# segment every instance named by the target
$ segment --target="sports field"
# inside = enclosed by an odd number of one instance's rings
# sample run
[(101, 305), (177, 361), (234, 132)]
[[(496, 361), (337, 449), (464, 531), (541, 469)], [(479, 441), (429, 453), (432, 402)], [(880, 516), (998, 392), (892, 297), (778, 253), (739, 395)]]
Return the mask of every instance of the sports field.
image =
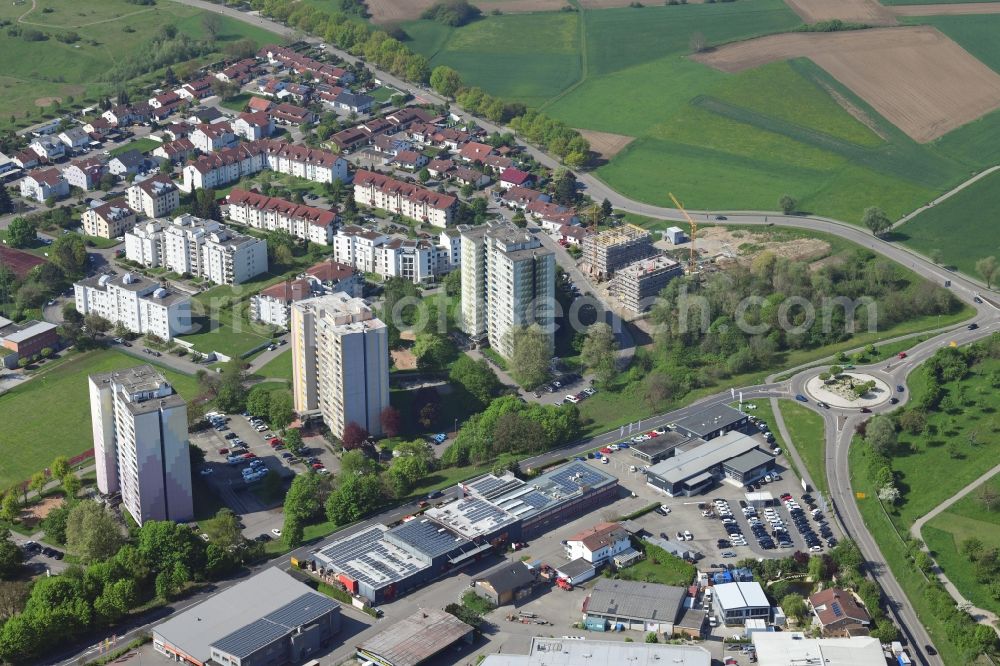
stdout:
[[(39, 110), (54, 98), (73, 97), (77, 100), (113, 91), (109, 85), (100, 82), (102, 75), (117, 64), (148, 48), (151, 40), (164, 24), (172, 24), (182, 33), (196, 39), (203, 39), (206, 35), (202, 20), (205, 12), (173, 2), (164, 1), (148, 7), (128, 3), (124, 0), (95, 0), (84, 2), (69, 0), (36, 0), (36, 9), (24, 16), (32, 7), (31, 3), (0, 3), (0, 20), (12, 21), (12, 25), (0, 32), (0, 51), (4, 65), (0, 74), (0, 95), (4, 100), (0, 108), (0, 126), (7, 125), (12, 114), (22, 117), (26, 113), (40, 121)], [(220, 31), (217, 38), (219, 52), (229, 42), (248, 37), (260, 44), (279, 39), (274, 33), (225, 17), (220, 17)], [(37, 30), (49, 36), (44, 41), (29, 41), (8, 32), (15, 27), (25, 30)], [(60, 41), (55, 36), (76, 32), (81, 39), (71, 44)], [(214, 61), (218, 56), (207, 56), (204, 61)]]
[[(4, 425), (4, 435), (0, 443), (0, 488), (7, 488), (13, 484), (28, 479), (30, 475), (48, 466), (57, 455), (74, 456), (93, 447), (90, 427), (90, 411), (87, 378), (89, 374), (136, 366), (151, 361), (137, 358), (114, 350), (101, 350), (78, 354), (71, 354), (64, 360), (52, 361), (52, 370), (43, 369), (32, 379), (0, 396), (0, 420)], [(197, 395), (197, 383), (193, 377), (179, 374), (161, 367), (162, 371), (184, 398), (191, 399)], [(46, 405), (44, 418), (25, 418), (26, 414), (36, 414)]]
[[(924, 145), (917, 143), (824, 70), (806, 58), (774, 63), (733, 74), (716, 71), (689, 59), (695, 40), (713, 46), (792, 29), (803, 21), (782, 0), (745, 0), (741, 2), (611, 9), (518, 17), (488, 16), (470, 26), (454, 29), (423, 21), (405, 24), (413, 48), (429, 56), (434, 64), (447, 63), (460, 71), (469, 83), (540, 108), (575, 128), (618, 135), (624, 147), (598, 168), (595, 174), (624, 195), (667, 206), (671, 190), (693, 209), (775, 209), (780, 196), (787, 193), (797, 199), (801, 210), (857, 223), (868, 206), (879, 205), (892, 217), (901, 217), (985, 167), (1000, 162), (1000, 111), (992, 112)], [(906, 24), (931, 24), (994, 70), (1000, 72), (1000, 39), (1000, 15), (905, 18)], [(543, 29), (521, 31), (517, 19), (553, 21)], [(569, 51), (577, 44), (580, 68), (572, 69)], [(575, 42), (567, 37), (575, 22), (581, 35)]]
[(975, 262), (986, 256), (1000, 256), (1000, 234), (996, 233), (996, 221), (1000, 216), (1000, 172), (994, 172), (946, 200), (927, 210), (900, 226), (895, 232), (895, 236), (907, 245), (929, 257), (935, 250), (940, 252), (943, 264), (955, 267), (962, 272), (975, 276)]
[[(1000, 613), (1000, 602), (990, 594), (990, 586), (981, 584), (977, 581), (973, 565), (959, 549), (965, 540), (973, 537), (982, 541), (988, 549), (1000, 549), (1000, 505), (988, 510), (979, 499), (981, 491), (980, 486), (926, 524), (922, 531), (924, 539), (940, 566), (960, 591), (976, 605)], [(994, 477), (985, 483), (994, 493), (1000, 492), (1000, 477)]]

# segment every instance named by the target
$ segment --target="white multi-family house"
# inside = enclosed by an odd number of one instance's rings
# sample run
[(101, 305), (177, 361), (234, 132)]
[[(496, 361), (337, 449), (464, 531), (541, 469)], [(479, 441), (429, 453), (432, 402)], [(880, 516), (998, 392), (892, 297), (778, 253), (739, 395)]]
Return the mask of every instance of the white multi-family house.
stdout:
[(204, 153), (215, 152), (230, 147), (236, 143), (237, 139), (231, 126), (227, 123), (215, 123), (213, 124), (199, 124), (195, 130), (190, 134), (189, 138), (195, 148)]
[(337, 219), (337, 212), (294, 203), (283, 199), (266, 196), (238, 188), (234, 188), (227, 197), (228, 205), (225, 212), (229, 220), (255, 228), (269, 231), (282, 230), (298, 238), (323, 245), (332, 245)]
[(29, 148), (36, 153), (39, 157), (51, 162), (62, 158), (65, 154), (66, 145), (60, 141), (51, 137), (40, 137), (35, 139), (29, 144)]
[(249, 141), (255, 141), (261, 139), (267, 138), (274, 132), (274, 124), (272, 119), (267, 113), (261, 112), (248, 112), (240, 114), (236, 120), (232, 123), (233, 130), (235, 134)]
[(129, 207), (148, 218), (157, 218), (166, 216), (180, 205), (178, 186), (167, 176), (160, 173), (150, 178), (135, 183), (127, 189), (127, 194)]
[(220, 187), (246, 176), (255, 174), (268, 167), (264, 154), (264, 147), (261, 142), (248, 142), (214, 153), (203, 155), (183, 168), (183, 184), (179, 187), (186, 192), (191, 192), (195, 189)]
[(396, 180), (386, 175), (360, 169), (354, 176), (354, 197), (356, 203), (396, 213), (415, 220), (426, 222), (434, 226), (444, 228), (452, 221), (457, 205), (457, 198), (451, 195), (443, 194), (412, 184)]
[(135, 211), (128, 207), (124, 199), (115, 199), (87, 209), (83, 213), (81, 217), (84, 231), (87, 235), (110, 239), (120, 237), (133, 227), (136, 220)]
[(70, 148), (77, 148), (88, 145), (90, 141), (90, 137), (86, 130), (81, 127), (76, 127), (63, 131), (58, 135), (58, 139)]
[(90, 190), (95, 188), (99, 185), (101, 178), (106, 171), (107, 165), (99, 159), (92, 157), (72, 161), (62, 172), (64, 177), (71, 187), (77, 187), (84, 190)]
[(115, 324), (120, 323), (130, 331), (141, 334), (152, 334), (164, 340), (170, 340), (191, 330), (191, 301), (187, 296), (169, 291), (158, 283), (131, 273), (120, 276), (103, 275), (85, 279), (74, 284), (76, 310), (84, 315), (92, 312)]
[(615, 556), (631, 548), (631, 542), (629, 534), (620, 523), (600, 523), (569, 538), (565, 543), (566, 556), (571, 560), (582, 559), (594, 565), (599, 565), (610, 560)]
[(22, 197), (33, 199), (39, 202), (44, 202), (51, 197), (57, 199), (67, 196), (70, 188), (69, 184), (60, 172), (54, 168), (32, 171), (20, 181), (20, 193)]
[(417, 283), (431, 282), (441, 275), (459, 267), (461, 259), (460, 230), (447, 230), (442, 232), (438, 245), (423, 239), (414, 240), (399, 236), (383, 234), (356, 226), (348, 226), (340, 229), (334, 239), (333, 250), (333, 260), (363, 272), (378, 274), (381, 278), (399, 277)]
[(348, 164), (346, 160), (333, 152), (308, 148), (307, 146), (294, 145), (278, 141), (264, 141), (268, 168), (274, 171), (299, 177), (315, 182), (330, 183), (337, 181), (346, 182), (348, 178)]

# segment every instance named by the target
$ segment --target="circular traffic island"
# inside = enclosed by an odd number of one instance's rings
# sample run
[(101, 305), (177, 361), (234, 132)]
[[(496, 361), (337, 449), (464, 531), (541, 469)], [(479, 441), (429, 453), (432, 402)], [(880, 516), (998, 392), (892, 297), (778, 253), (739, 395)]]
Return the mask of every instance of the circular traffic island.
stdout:
[(812, 377), (806, 384), (805, 388), (808, 394), (815, 400), (828, 403), (831, 407), (842, 408), (870, 408), (887, 402), (892, 397), (892, 389), (883, 381), (866, 373), (850, 372), (842, 372), (823, 380), (820, 376)]

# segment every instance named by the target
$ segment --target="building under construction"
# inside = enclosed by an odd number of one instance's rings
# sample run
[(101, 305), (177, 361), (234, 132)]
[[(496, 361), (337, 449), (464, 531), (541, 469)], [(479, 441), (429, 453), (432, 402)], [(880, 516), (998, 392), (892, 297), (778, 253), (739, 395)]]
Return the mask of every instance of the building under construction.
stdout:
[(655, 253), (652, 243), (652, 234), (636, 225), (626, 224), (586, 237), (583, 242), (583, 257), (592, 276), (598, 279), (609, 279), (621, 268)]
[(650, 308), (655, 297), (660, 293), (670, 280), (683, 274), (683, 268), (680, 263), (664, 255), (659, 255), (634, 262), (617, 271), (609, 286), (610, 293), (616, 297), (625, 308), (637, 313), (644, 312)]

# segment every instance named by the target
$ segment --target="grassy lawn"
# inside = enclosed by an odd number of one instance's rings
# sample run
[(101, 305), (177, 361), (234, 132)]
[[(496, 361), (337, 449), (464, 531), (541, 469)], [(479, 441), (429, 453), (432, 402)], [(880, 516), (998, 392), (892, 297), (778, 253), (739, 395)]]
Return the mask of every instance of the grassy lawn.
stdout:
[(373, 90), (368, 93), (377, 103), (381, 103), (388, 102), (391, 98), (393, 96), (400, 93), (397, 89), (386, 86), (382, 86)]
[(825, 446), (824, 423), (822, 417), (809, 409), (789, 400), (780, 400), (778, 404), (787, 429), (792, 440), (792, 444), (803, 460), (811, 478), (817, 489), (825, 493), (828, 489), (825, 473)]
[(667, 585), (686, 587), (694, 580), (696, 570), (694, 566), (675, 556), (656, 547), (646, 544), (647, 557), (637, 563), (619, 571), (618, 577), (625, 580), (643, 581)]
[(236, 96), (231, 99), (222, 101), (220, 102), (220, 106), (238, 112), (242, 112), (253, 95), (249, 93), (245, 93)]
[(148, 138), (140, 138), (133, 140), (126, 144), (110, 150), (110, 155), (113, 157), (132, 150), (136, 150), (141, 153), (148, 153), (163, 144)]
[(112, 238), (110, 239), (101, 237), (82, 234), (85, 242), (95, 247), (102, 249), (106, 249), (114, 247), (121, 242)]
[(283, 352), (267, 363), (256, 373), (262, 377), (269, 379), (280, 379), (292, 381), (292, 356), (290, 348)]
[[(26, 479), (33, 473), (47, 466), (58, 455), (75, 456), (93, 447), (91, 430), (83, 425), (91, 422), (87, 375), (136, 366), (152, 360), (141, 360), (114, 350), (100, 350), (79, 354), (68, 354), (66, 358), (51, 365), (45, 364), (34, 378), (0, 396), (0, 421), (6, 424), (4, 437), (0, 447), (0, 487), (6, 487)], [(182, 396), (190, 400), (197, 395), (197, 384), (193, 377), (160, 368)], [(31, 419), (24, 416), (37, 413), (40, 405), (58, 406), (48, 410), (45, 419)]]
[(978, 277), (975, 271), (975, 261), (987, 256), (1000, 256), (1000, 235), (994, 233), (995, 227), (992, 223), (1000, 214), (1000, 172), (994, 172), (948, 199), (923, 212), (900, 227), (895, 235), (907, 245), (927, 256), (936, 251), (940, 251), (943, 264), (952, 266), (969, 275)]
[[(196, 39), (204, 39), (206, 35), (202, 19), (206, 12), (174, 2), (163, 2), (146, 7), (119, 0), (81, 3), (70, 0), (38, 0), (36, 9), (26, 16), (21, 28), (37, 30), (49, 36), (43, 41), (29, 42), (4, 30), (0, 35), (0, 53), (4, 54), (4, 67), (0, 79), (0, 94), (5, 102), (0, 119), (0, 129), (10, 128), (10, 115), (15, 115), (18, 126), (40, 121), (42, 108), (53, 97), (62, 99), (65, 107), (73, 95), (77, 104), (107, 94), (114, 94), (117, 85), (102, 79), (116, 64), (150, 48), (150, 41), (163, 25), (172, 24), (182, 33)], [(217, 40), (217, 52), (197, 59), (195, 65), (217, 61), (226, 43), (246, 37), (260, 45), (280, 40), (276, 35), (258, 27), (223, 16)], [(30, 9), (32, 4), (3, 3), (0, 7), (0, 20), (14, 21)], [(58, 41), (54, 36), (72, 30), (82, 38), (72, 45)], [(147, 75), (140, 80), (152, 82), (153, 76)], [(162, 69), (154, 77), (162, 77)]]

